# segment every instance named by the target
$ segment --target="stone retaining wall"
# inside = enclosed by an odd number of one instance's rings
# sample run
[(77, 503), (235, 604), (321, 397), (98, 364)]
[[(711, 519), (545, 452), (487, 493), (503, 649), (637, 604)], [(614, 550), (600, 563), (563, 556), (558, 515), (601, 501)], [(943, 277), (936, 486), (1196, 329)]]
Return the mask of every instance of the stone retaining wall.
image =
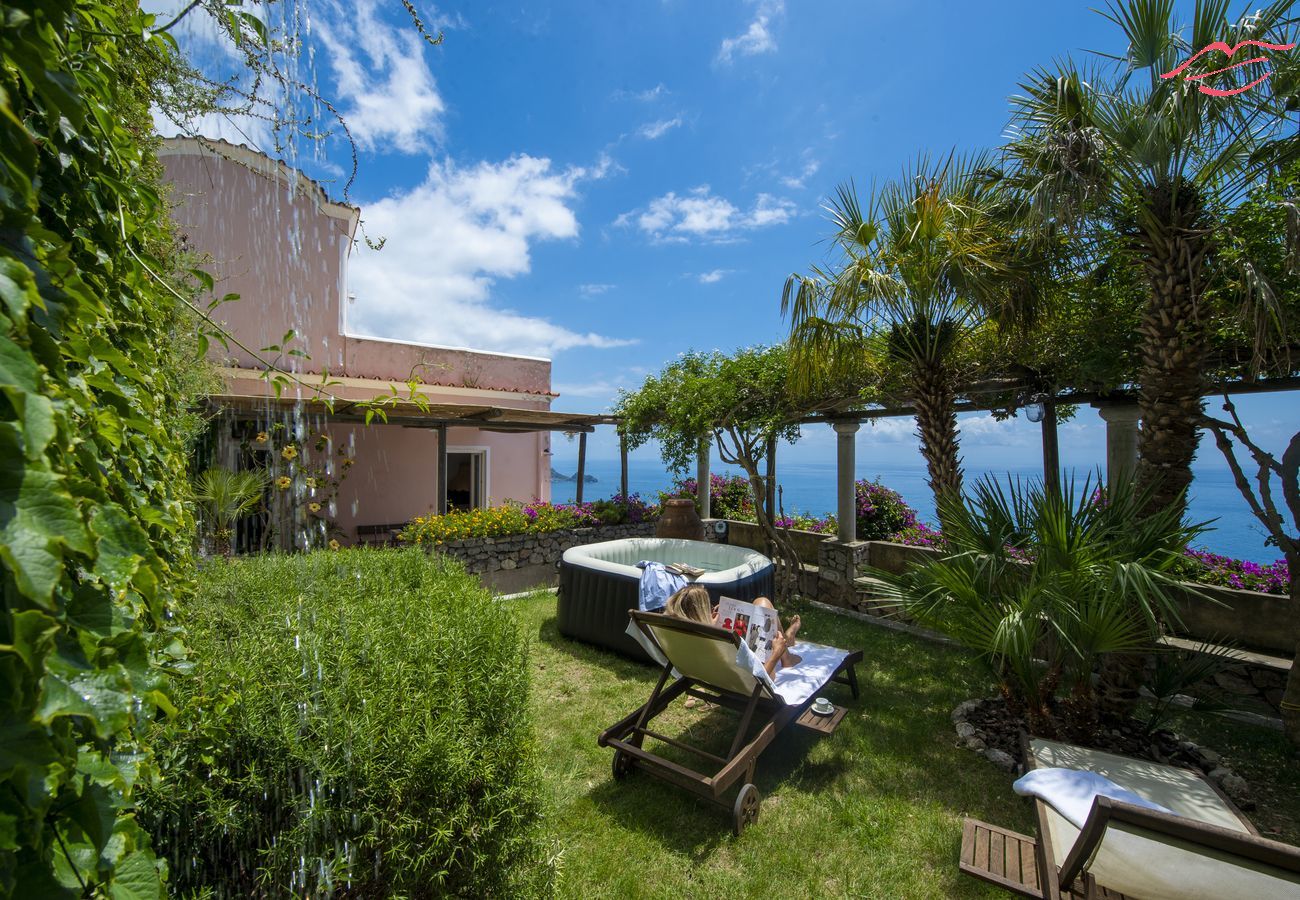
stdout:
[(556, 566), (564, 551), (572, 547), (616, 539), (654, 536), (655, 522), (565, 530), (545, 533), (467, 539), (445, 543), (432, 549), (459, 559), (471, 574), (479, 575), (493, 589), (506, 590), (556, 583)]

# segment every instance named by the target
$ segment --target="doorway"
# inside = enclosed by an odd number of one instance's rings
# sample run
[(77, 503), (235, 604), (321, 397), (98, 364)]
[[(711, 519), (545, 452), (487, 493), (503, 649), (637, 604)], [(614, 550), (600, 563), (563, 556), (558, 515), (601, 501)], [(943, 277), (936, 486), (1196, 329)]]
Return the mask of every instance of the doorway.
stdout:
[(447, 507), (448, 511), (477, 509), (486, 507), (487, 489), (486, 477), (487, 469), (487, 449), (459, 449), (453, 450), (449, 448), (447, 455)]

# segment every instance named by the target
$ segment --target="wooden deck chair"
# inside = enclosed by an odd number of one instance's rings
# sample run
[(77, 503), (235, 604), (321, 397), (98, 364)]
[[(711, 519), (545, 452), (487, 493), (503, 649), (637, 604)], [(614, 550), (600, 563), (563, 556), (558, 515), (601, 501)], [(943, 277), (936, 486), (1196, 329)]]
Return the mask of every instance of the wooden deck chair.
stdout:
[[(854, 666), (863, 659), (862, 651), (846, 651), (802, 641), (790, 649), (804, 659), (799, 666), (779, 671), (775, 680), (769, 678), (740, 639), (729, 630), (669, 616), (632, 610), (629, 615), (647, 647), (663, 666), (648, 702), (601, 733), (598, 744), (614, 748), (613, 775), (619, 781), (637, 769), (688, 790), (731, 812), (736, 835), (757, 819), (761, 799), (753, 780), (757, 758), (787, 724), (793, 723), (821, 734), (833, 733), (847, 711), (841, 706), (829, 715), (818, 715), (809, 708), (819, 692), (832, 682), (847, 685), (856, 699), (859, 692)], [(683, 693), (741, 712), (738, 728), (727, 755), (720, 756), (651, 730), (651, 722)], [(646, 736), (691, 753), (712, 764), (711, 773), (696, 771), (643, 748)], [(742, 784), (733, 802), (724, 801), (723, 796), (736, 783)], [(752, 738), (746, 737), (755, 721), (761, 723)]]
[(1034, 798), (1039, 840), (971, 819), (964, 821), (960, 870), (1026, 897), (1150, 900), (1258, 900), (1300, 900), (1300, 849), (1264, 838), (1213, 783), (1188, 770), (1046, 740), (1028, 740), (1026, 757), (1029, 768), (1056, 767), (1093, 771), (1148, 801), (1173, 810), (1174, 815), (1098, 795), (1081, 829), (1040, 798)]

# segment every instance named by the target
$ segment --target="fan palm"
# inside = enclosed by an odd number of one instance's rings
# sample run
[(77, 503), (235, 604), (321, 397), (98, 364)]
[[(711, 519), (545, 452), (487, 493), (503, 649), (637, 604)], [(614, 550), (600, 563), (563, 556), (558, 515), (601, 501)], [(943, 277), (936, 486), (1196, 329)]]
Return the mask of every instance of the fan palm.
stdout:
[(913, 405), (931, 487), (937, 499), (961, 494), (962, 480), (957, 423), (954, 408), (960, 376), (958, 359), (967, 341), (987, 319), (999, 287), (1004, 287), (1013, 268), (1007, 262), (1008, 233), (997, 213), (1001, 203), (983, 157), (950, 158), (938, 165), (923, 159), (915, 169), (872, 195), (864, 211), (852, 184), (842, 186), (828, 209), (837, 228), (833, 241), (843, 257), (838, 268), (790, 276), (783, 291), (782, 310), (790, 316), (793, 376), (801, 387), (823, 379), (862, 384), (874, 357), (902, 381), (903, 389)]
[(1161, 620), (1175, 615), (1174, 599), (1182, 590), (1173, 569), (1185, 544), (1198, 530), (1183, 526), (1176, 512), (1167, 508), (1145, 518), (1139, 515), (1150, 498), (1127, 483), (1093, 493), (1091, 482), (1068, 482), (1060, 492), (1044, 490), (1039, 482), (1001, 484), (984, 478), (972, 488), (968, 502), (946, 500), (945, 554), (898, 575), (875, 572), (884, 583), (881, 593), (901, 604), (916, 620), (949, 634), (978, 653), (993, 668), (1012, 707), (1023, 710), (1036, 731), (1050, 730), (1058, 712), (1068, 729), (1080, 736), (1096, 725), (1098, 704), (1091, 678), (1106, 655), (1130, 653), (1152, 647)]
[(232, 538), (236, 521), (256, 509), (261, 502), (267, 483), (267, 477), (262, 470), (234, 472), (215, 466), (201, 474), (195, 486), (195, 498), (203, 504), (202, 520), (213, 542), (214, 552), (230, 557), (232, 549)]
[[(1019, 135), (1008, 145), (1017, 182), (1024, 191), (1029, 219), (1045, 228), (1067, 228), (1080, 238), (1081, 258), (1088, 265), (1097, 235), (1122, 233), (1139, 262), (1148, 290), (1139, 328), (1140, 484), (1153, 486), (1152, 506), (1181, 505), (1197, 443), (1208, 350), (1204, 297), (1222, 240), (1226, 213), (1252, 188), (1298, 154), (1297, 140), (1286, 124), (1287, 96), (1294, 81), (1287, 58), (1271, 61), (1284, 70), (1240, 95), (1216, 97), (1201, 91), (1202, 86), (1224, 91), (1246, 86), (1262, 74), (1260, 63), (1228, 68), (1208, 78), (1163, 77), (1212, 41), (1233, 45), (1249, 40), (1288, 43), (1295, 34), (1290, 2), (1274, 2), (1233, 22), (1228, 17), (1229, 0), (1196, 2), (1188, 34), (1179, 31), (1174, 20), (1174, 0), (1112, 0), (1104, 14), (1120, 28), (1128, 51), (1082, 70), (1070, 60), (1030, 73), (1013, 103), (1013, 126)], [(1254, 333), (1266, 339), (1276, 318), (1275, 299), (1247, 259), (1233, 263), (1242, 268), (1240, 309), (1256, 318)], [(1223, 55), (1213, 51), (1182, 73), (1199, 76), (1225, 64)]]

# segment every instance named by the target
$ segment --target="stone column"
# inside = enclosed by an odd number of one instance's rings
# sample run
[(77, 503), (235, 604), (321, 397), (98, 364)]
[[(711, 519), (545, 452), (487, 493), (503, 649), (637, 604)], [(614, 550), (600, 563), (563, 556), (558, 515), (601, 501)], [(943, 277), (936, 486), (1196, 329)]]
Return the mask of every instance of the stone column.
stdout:
[(711, 518), (710, 478), (710, 460), (709, 455), (711, 442), (705, 438), (701, 443), (697, 456), (697, 503), (701, 520)]
[(855, 452), (855, 437), (860, 427), (860, 421), (838, 421), (832, 423), (837, 436), (837, 500), (838, 540), (842, 543), (853, 543), (856, 539)]
[(1108, 488), (1132, 479), (1136, 471), (1138, 456), (1138, 428), (1140, 413), (1136, 403), (1118, 403), (1097, 406), (1099, 414), (1106, 423), (1106, 472)]

